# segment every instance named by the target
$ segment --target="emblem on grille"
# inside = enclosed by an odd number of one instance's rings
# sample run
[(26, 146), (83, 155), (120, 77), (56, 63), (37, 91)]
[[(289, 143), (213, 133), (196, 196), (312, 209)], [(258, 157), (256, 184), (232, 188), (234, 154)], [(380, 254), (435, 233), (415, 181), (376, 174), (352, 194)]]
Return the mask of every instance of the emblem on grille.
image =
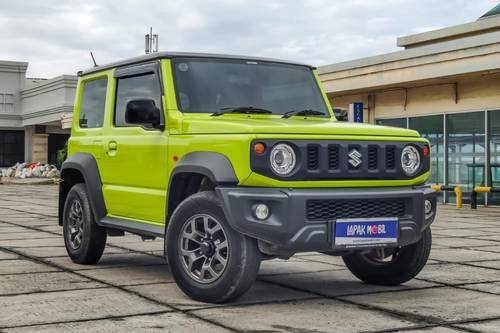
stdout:
[(349, 158), (348, 161), (352, 166), (356, 168), (357, 167), (362, 163), (362, 154), (356, 149), (352, 149), (348, 154)]

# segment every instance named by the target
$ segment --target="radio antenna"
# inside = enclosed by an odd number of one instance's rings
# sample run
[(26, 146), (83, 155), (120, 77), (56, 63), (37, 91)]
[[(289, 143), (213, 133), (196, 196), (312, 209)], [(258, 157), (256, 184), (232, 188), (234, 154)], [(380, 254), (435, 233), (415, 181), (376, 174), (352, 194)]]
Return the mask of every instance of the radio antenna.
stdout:
[(94, 64), (94, 67), (98, 67), (98, 66), (95, 59), (93, 54), (91, 50), (90, 53), (92, 60)]

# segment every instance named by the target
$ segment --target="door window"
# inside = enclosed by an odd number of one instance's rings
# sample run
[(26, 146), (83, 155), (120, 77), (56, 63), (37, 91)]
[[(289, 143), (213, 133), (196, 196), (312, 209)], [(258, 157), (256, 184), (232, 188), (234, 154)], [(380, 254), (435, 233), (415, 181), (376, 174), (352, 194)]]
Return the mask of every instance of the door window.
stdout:
[(127, 103), (132, 100), (141, 99), (148, 99), (153, 100), (156, 106), (161, 110), (161, 91), (158, 76), (154, 73), (150, 73), (138, 76), (119, 78), (117, 84), (117, 88), (115, 110), (115, 126), (119, 127), (134, 126), (139, 126), (136, 124), (130, 124), (126, 122), (125, 114)]

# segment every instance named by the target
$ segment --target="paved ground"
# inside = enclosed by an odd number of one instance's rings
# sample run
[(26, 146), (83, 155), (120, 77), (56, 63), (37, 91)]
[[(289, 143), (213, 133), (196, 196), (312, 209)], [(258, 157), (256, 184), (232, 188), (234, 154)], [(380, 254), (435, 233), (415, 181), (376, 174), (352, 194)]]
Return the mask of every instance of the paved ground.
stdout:
[(167, 265), (162, 261), (162, 241), (143, 242), (136, 236), (110, 238), (103, 258), (98, 266), (81, 266), (73, 264), (66, 256), (61, 233), (56, 220), (57, 190), (56, 186), (0, 185), (0, 332), (38, 332), (69, 331), (106, 332), (123, 331), (218, 332), (231, 331), (274, 332), (418, 332), (441, 333), (464, 332), (500, 332), (500, 209), (458, 210), (452, 207), (442, 207), (434, 227), (434, 245), (430, 262), (418, 278), (400, 287), (377, 287), (360, 283), (346, 270), (340, 259), (314, 253), (299, 255), (288, 261), (274, 260), (263, 263), (258, 280), (248, 294), (232, 304), (214, 306), (193, 301), (184, 296), (173, 282)]

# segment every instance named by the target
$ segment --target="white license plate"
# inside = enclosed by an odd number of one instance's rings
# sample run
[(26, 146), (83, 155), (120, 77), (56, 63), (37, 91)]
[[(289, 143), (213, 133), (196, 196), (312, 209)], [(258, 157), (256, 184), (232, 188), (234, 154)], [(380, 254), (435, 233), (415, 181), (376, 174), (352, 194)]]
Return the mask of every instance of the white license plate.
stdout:
[(390, 245), (398, 242), (398, 231), (399, 223), (398, 218), (382, 217), (380, 218), (363, 218), (341, 219), (336, 220), (334, 231), (334, 246), (357, 247), (364, 247)]

